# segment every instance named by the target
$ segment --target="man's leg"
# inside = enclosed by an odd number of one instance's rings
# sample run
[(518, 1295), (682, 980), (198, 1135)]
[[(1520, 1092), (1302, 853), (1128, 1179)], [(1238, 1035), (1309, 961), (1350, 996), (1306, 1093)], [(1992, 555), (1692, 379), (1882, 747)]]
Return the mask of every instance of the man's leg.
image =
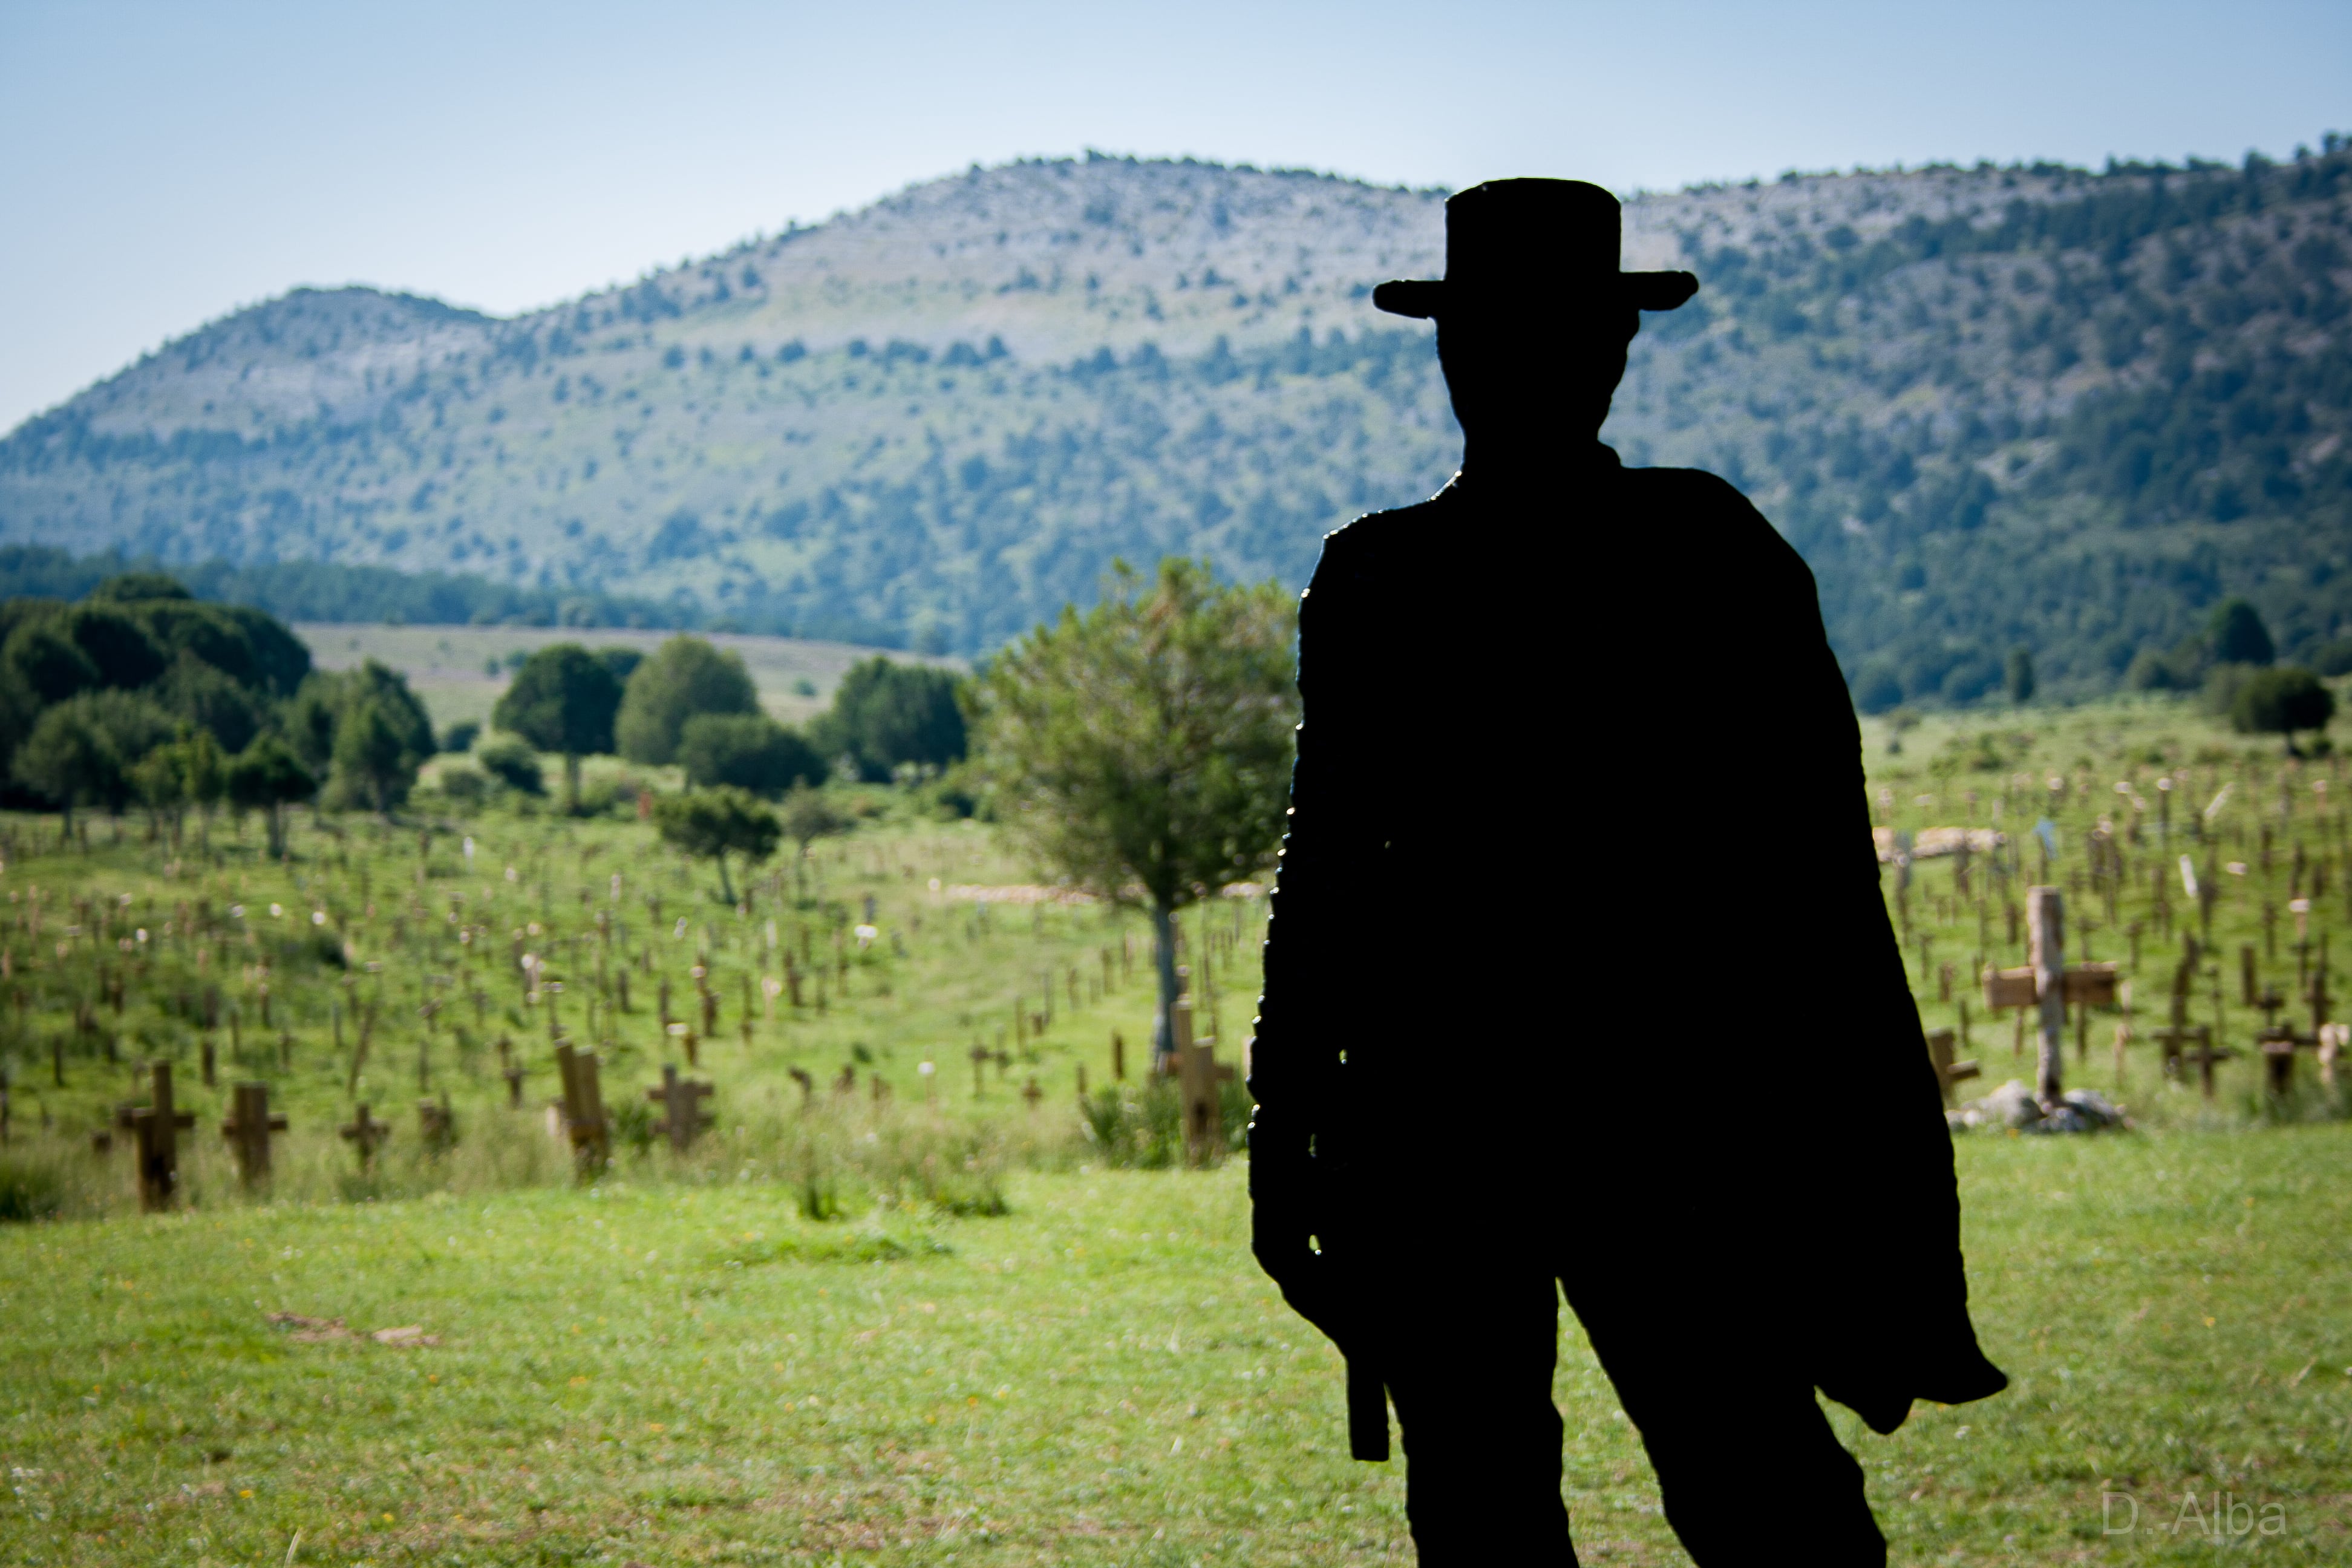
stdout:
[(1550, 1394), (1558, 1333), (1556, 1281), (1536, 1268), (1494, 1273), (1431, 1268), (1419, 1279), (1398, 1279), (1383, 1307), (1383, 1370), (1400, 1422), (1407, 1467), (1407, 1514), (1423, 1568), (1574, 1565), (1560, 1489), (1562, 1426)]
[(1699, 1568), (1801, 1562), (1822, 1568), (1883, 1568), (1886, 1547), (1867, 1505), (1860, 1466), (1840, 1445), (1808, 1382), (1786, 1364), (1787, 1338), (1773, 1328), (1768, 1314), (1748, 1314), (1724, 1295), (1725, 1280), (1673, 1279), (1671, 1269), (1566, 1282), (1570, 1298), (1659, 1477), (1665, 1517)]

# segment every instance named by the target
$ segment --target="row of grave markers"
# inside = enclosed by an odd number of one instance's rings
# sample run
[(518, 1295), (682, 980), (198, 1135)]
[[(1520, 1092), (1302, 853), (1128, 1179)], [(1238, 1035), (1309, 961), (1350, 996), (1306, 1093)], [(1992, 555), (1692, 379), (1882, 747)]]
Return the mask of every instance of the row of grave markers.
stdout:
[[(2075, 1010), (2077, 1062), (2087, 1060), (2089, 1009), (2123, 1005), (2125, 1015), (2115, 1036), (2116, 1068), (2120, 1080), (2132, 1032), (2129, 1001), (2116, 963), (2065, 963), (2063, 893), (2053, 886), (2027, 889), (2030, 963), (2007, 970), (1987, 965), (1981, 976), (1984, 1005), (1996, 1013), (2016, 1010), (2021, 1050), (2029, 1010), (2037, 1021), (2036, 1099), (2045, 1105), (2056, 1103), (2063, 1093), (2063, 1038), (2066, 1012)], [(2307, 1033), (2276, 1017), (2287, 1004), (2273, 986), (2259, 988), (2254, 946), (2240, 946), (2241, 1003), (2263, 1010), (2265, 1021), (2253, 1044), (2264, 1062), (2266, 1088), (2276, 1096), (2291, 1092), (2296, 1052), (2315, 1052), (2323, 1086), (2335, 1088), (2336, 1062), (2352, 1040), (2352, 1026), (2329, 1021), (2326, 942), (2322, 934), (2318, 963), (2302, 986), (2313, 1017)], [(2168, 1021), (2149, 1035), (2162, 1049), (2163, 1071), (2177, 1079), (2190, 1061), (2198, 1065), (2203, 1096), (2216, 1096), (2214, 1067), (2242, 1054), (2222, 1042), (2221, 972), (2218, 965), (2200, 971), (2205, 950), (2194, 934), (2184, 933), (2185, 952), (2170, 977)], [(1961, 1027), (1931, 1029), (1927, 1036), (1931, 1062), (1948, 1106), (1955, 1085), (1981, 1076), (1981, 1064), (1956, 1057), (1966, 1032), (1966, 1003), (1960, 1003)], [(2210, 980), (2215, 1019), (2209, 1023), (2189, 1021), (2194, 989), (2200, 973)]]
[[(135, 1177), (142, 1209), (169, 1209), (179, 1193), (180, 1135), (194, 1131), (196, 1116), (175, 1103), (173, 1064), (160, 1060), (148, 1063), (149, 1103), (118, 1105), (110, 1126), (92, 1136), (92, 1150), (102, 1154), (112, 1149), (116, 1132), (125, 1133), (135, 1153)], [(597, 1059), (593, 1052), (575, 1052), (567, 1042), (555, 1049), (563, 1093), (553, 1108), (583, 1170), (600, 1169), (609, 1161), (609, 1129), (598, 1081)], [(249, 1187), (264, 1184), (272, 1173), (271, 1137), (289, 1130), (287, 1114), (270, 1110), (266, 1083), (237, 1082), (219, 1132), (236, 1158), (241, 1182)], [(664, 1065), (661, 1085), (646, 1089), (647, 1099), (665, 1109), (655, 1127), (682, 1153), (710, 1123), (704, 1103), (714, 1092), (713, 1085), (682, 1078), (674, 1065)], [(371, 1104), (362, 1100), (338, 1135), (352, 1146), (363, 1171), (369, 1168), (394, 1129), (373, 1116)], [(441, 1097), (418, 1101), (420, 1136), (425, 1148), (444, 1152), (457, 1142), (456, 1115), (445, 1090)], [(520, 1084), (520, 1069), (509, 1068), (509, 1086)]]

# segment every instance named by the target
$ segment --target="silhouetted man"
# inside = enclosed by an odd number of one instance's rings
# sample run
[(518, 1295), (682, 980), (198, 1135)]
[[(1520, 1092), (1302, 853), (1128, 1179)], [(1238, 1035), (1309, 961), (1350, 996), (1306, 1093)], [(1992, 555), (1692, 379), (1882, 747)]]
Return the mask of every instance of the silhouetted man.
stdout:
[(1431, 501), (1363, 518), (1329, 536), (1301, 609), (1303, 722), (1252, 1065), (1254, 1251), (1287, 1299), (1349, 1356), (1358, 1454), (1385, 1453), (1385, 1417), (1369, 1378), (1384, 1383), (1402, 1428), (1411, 1527), (1424, 1563), (1573, 1563), (1560, 1489), (1561, 1425), (1550, 1394), (1561, 1287), (1654, 1463), (1668, 1520), (1698, 1564), (1884, 1563), (1858, 1466), (1835, 1440), (1816, 1388), (1889, 1433), (1918, 1397), (1957, 1404), (2002, 1388), (1968, 1320), (1951, 1152), (1919, 1023), (1879, 890), (1853, 714), (1805, 564), (1733, 488), (1702, 471), (1624, 468), (1598, 437), (1642, 310), (1675, 309), (1698, 287), (1687, 272), (1621, 273), (1619, 208), (1608, 193), (1582, 183), (1516, 179), (1468, 189), (1448, 201), (1445, 279), (1381, 286), (1380, 309), (1435, 321), (1440, 360), (1466, 443), (1461, 472)]

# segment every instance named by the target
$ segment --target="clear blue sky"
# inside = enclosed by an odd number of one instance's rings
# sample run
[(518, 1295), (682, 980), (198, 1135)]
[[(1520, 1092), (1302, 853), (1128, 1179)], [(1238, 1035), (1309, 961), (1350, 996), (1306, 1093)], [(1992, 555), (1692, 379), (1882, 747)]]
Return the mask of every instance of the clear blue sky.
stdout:
[(782, 4), (320, 0), (139, 4), (0, 0), (0, 429), (207, 320), (297, 285), (360, 282), (423, 292), (501, 313), (550, 302), (796, 219), (806, 223), (972, 163), (1100, 149), (1319, 168), (1387, 183), (1452, 186), (1509, 174), (1573, 174), (1624, 190), (1808, 169), (1946, 160), (2276, 154), (2352, 122), (2352, 5), (2341, 0), (1932, 5), (1821, 3), (1349, 4)]

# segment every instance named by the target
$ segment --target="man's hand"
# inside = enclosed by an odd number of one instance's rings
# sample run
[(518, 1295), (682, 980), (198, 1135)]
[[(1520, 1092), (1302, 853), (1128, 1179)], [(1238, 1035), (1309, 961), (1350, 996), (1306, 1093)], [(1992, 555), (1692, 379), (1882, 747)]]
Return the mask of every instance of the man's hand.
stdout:
[(1342, 1315), (1329, 1260), (1314, 1247), (1318, 1226), (1313, 1199), (1314, 1172), (1303, 1135), (1290, 1134), (1261, 1107), (1250, 1128), (1252, 1219), (1252, 1252), (1261, 1267), (1276, 1284), (1286, 1302), (1329, 1338), (1341, 1340), (1338, 1325)]

